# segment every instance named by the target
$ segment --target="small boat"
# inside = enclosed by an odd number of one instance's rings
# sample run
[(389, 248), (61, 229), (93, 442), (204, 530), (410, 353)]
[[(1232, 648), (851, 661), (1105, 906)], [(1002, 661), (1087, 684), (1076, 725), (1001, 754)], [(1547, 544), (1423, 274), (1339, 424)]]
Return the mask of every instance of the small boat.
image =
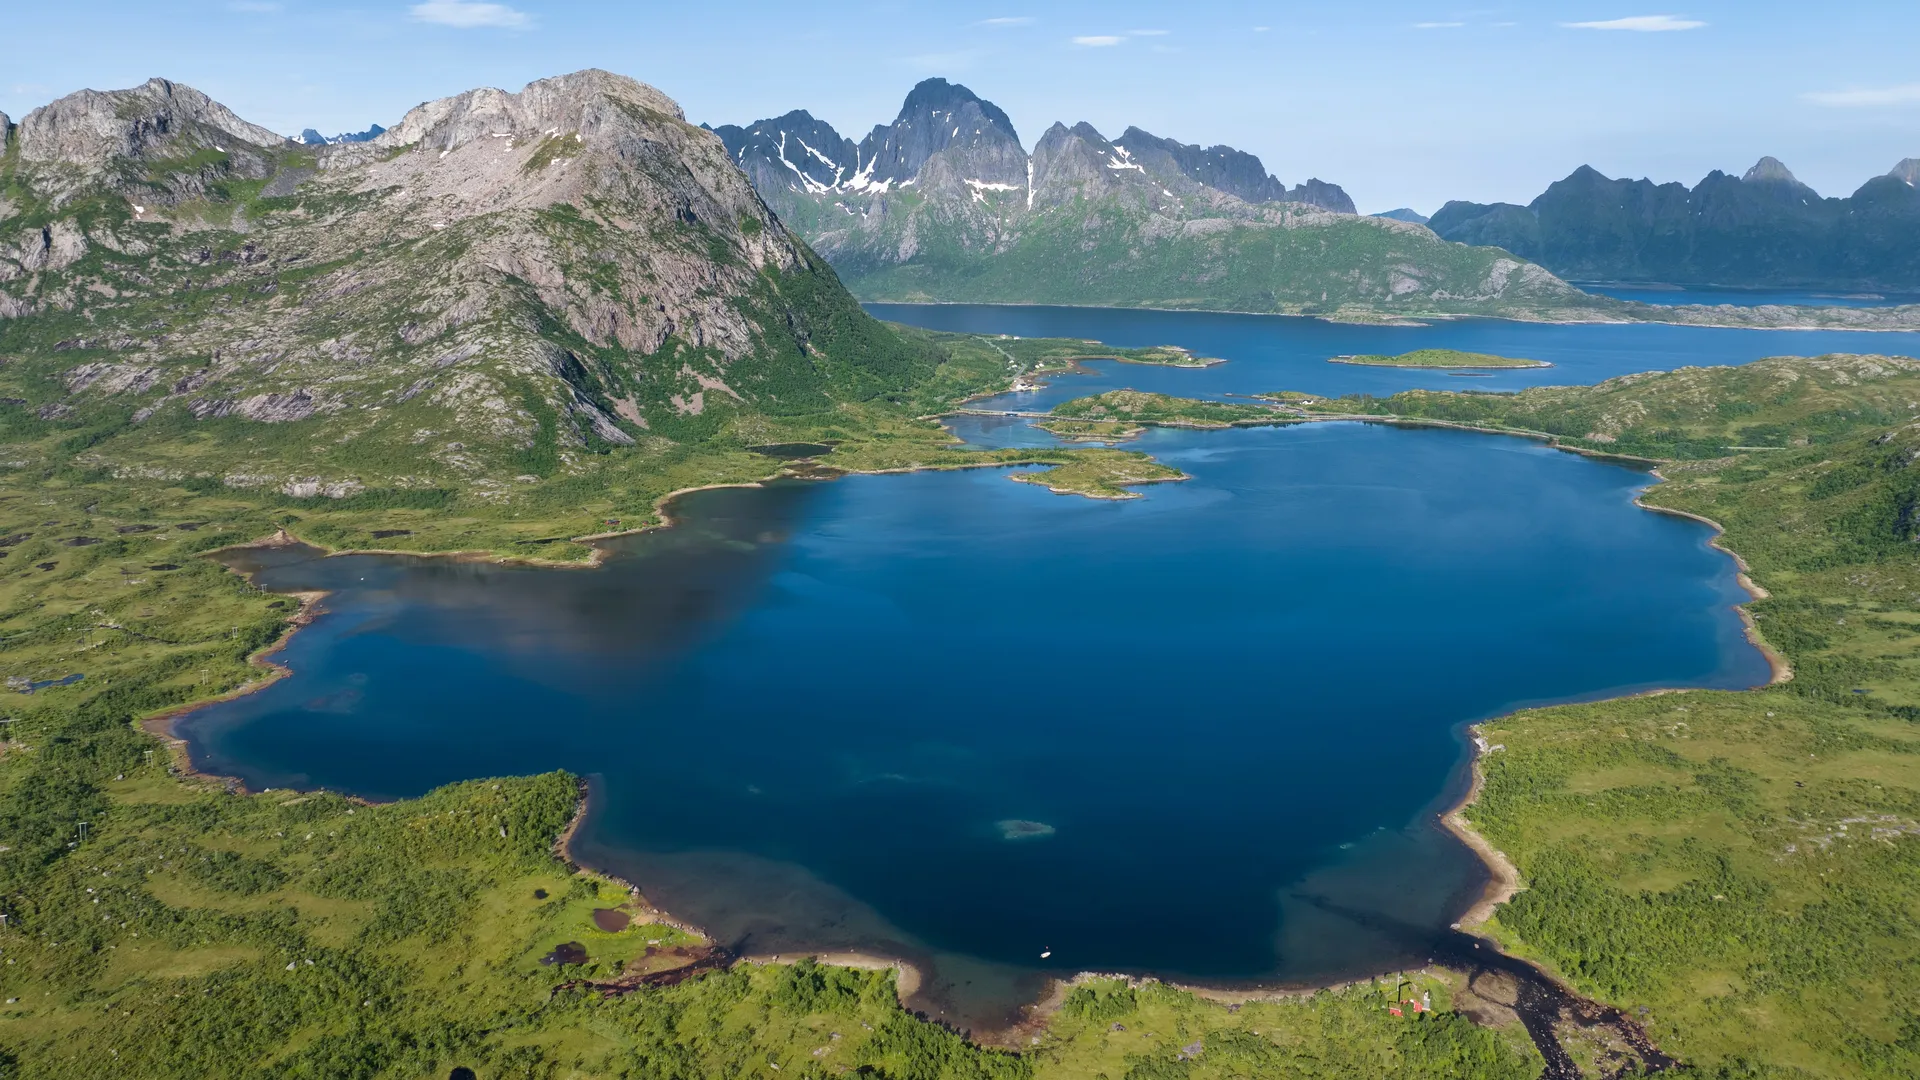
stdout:
[(1050, 947), (1042, 951), (1039, 958), (1045, 959), (1051, 957), (1051, 952)]

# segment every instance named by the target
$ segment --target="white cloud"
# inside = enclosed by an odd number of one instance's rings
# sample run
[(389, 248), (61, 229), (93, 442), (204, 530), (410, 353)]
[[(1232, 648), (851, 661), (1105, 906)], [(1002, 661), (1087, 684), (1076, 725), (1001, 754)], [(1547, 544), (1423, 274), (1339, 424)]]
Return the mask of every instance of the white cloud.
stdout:
[(1707, 26), (1706, 22), (1673, 15), (1647, 15), (1597, 21), (1562, 23), (1563, 28), (1615, 31), (1659, 32), (1691, 30)]
[(1129, 36), (1142, 37), (1147, 37), (1164, 36), (1168, 35), (1170, 31), (1163, 29), (1137, 29), (1128, 31)]
[(470, 0), (427, 0), (411, 7), (410, 12), (414, 21), (464, 28), (492, 27), (524, 30), (532, 25), (532, 18), (525, 13), (503, 4)]
[(1465, 26), (1465, 22), (1423, 22), (1414, 24), (1415, 29), (1438, 29), (1459, 28)]
[(1089, 35), (1085, 36), (1077, 36), (1071, 39), (1074, 45), (1085, 47), (1107, 47), (1116, 46), (1125, 41), (1123, 37), (1115, 35)]
[(1031, 17), (996, 17), (982, 20), (974, 25), (996, 28), (1004, 28), (1031, 25), (1037, 20)]
[(1834, 107), (1871, 107), (1920, 103), (1920, 82), (1879, 88), (1861, 88), (1838, 91), (1811, 92), (1803, 95), (1803, 99), (1820, 105)]
[(227, 5), (229, 10), (240, 13), (261, 14), (277, 13), (283, 10), (284, 4), (271, 0), (232, 0)]
[(1257, 26), (1252, 28), (1253, 32), (1258, 33), (1265, 33), (1270, 31), (1271, 27), (1267, 26)]

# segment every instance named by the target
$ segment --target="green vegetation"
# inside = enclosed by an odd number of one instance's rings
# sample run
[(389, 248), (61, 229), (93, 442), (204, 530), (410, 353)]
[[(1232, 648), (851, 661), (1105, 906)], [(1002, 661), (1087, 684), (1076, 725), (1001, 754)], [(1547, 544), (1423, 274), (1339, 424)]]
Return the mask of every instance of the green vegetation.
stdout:
[(1265, 404), (1244, 404), (1208, 401), (1123, 389), (1071, 400), (1054, 407), (1050, 415), (1071, 421), (1122, 422), (1134, 424), (1206, 428), (1223, 428), (1239, 425), (1285, 422), (1290, 418)]
[(1907, 357), (1834, 355), (1815, 358), (1776, 357), (1733, 368), (1689, 368), (1624, 376), (1587, 387), (1538, 387), (1511, 394), (1413, 390), (1382, 399), (1364, 395), (1322, 399), (1293, 393), (1271, 395), (1269, 399), (1314, 415), (1355, 415), (1433, 421), (1544, 436), (1569, 447), (1661, 459), (1710, 459), (1754, 449), (1781, 450), (1838, 443), (1860, 432), (1904, 422), (1920, 414), (1920, 362)]
[(1919, 362), (1903, 358), (1834, 356), (1631, 376), (1588, 388), (1545, 388), (1508, 396), (1423, 393), (1314, 403), (1306, 412), (1408, 417), (1546, 433), (1561, 444), (1666, 457), (1646, 503), (1712, 518), (1770, 596), (1748, 608), (1765, 640), (1792, 665), (1792, 680), (1753, 692), (1687, 692), (1521, 712), (1483, 724), (1485, 785), (1468, 818), (1517, 865), (1527, 885), (1487, 928), (1510, 949), (1539, 961), (1585, 993), (1644, 1015), (1658, 1045), (1710, 1077), (1910, 1077), (1920, 1072), (1920, 875), (1920, 524)]
[(1098, 420), (1058, 419), (1038, 422), (1032, 426), (1048, 432), (1066, 441), (1096, 441), (1101, 442), (1118, 441), (1132, 438), (1147, 430), (1145, 425), (1124, 421)]
[[(1114, 980), (1094, 980), (1075, 987), (1065, 998), (1032, 1056), (1037, 1078), (1063, 1077), (1204, 1080), (1246, 1078), (1265, 1080), (1329, 1080), (1378, 1076), (1530, 1080), (1539, 1074), (1541, 1062), (1516, 1025), (1502, 1031), (1487, 1030), (1446, 1009), (1453, 985), (1443, 978), (1415, 977), (1289, 999), (1250, 1002), (1231, 1011), (1194, 1000), (1193, 995), (1155, 983), (1136, 986)], [(1430, 993), (1438, 1012), (1393, 1017), (1388, 1008)]]
[(1147, 483), (1183, 480), (1189, 478), (1181, 471), (1135, 454), (1112, 450), (1082, 450), (1074, 453), (1069, 461), (1044, 471), (1013, 473), (1011, 479), (1040, 485), (1058, 494), (1073, 494), (1102, 499), (1128, 499), (1140, 497), (1138, 492), (1129, 490), (1132, 486)]
[[(857, 296), (869, 300), (1105, 305), (1302, 314), (1365, 319), (1456, 313), (1499, 313), (1543, 318), (1604, 310), (1610, 302), (1586, 296), (1494, 249), (1441, 242), (1425, 229), (1393, 227), (1368, 219), (1320, 215), (1282, 225), (1263, 220), (1217, 219), (1218, 230), (1165, 230), (1151, 213), (1123, 201), (1073, 200), (1023, 221), (1016, 242), (985, 257), (970, 236), (895, 206), (894, 220), (916, 222), (914, 260), (901, 266), (887, 262), (900, 243), (883, 233), (858, 250), (832, 250), (836, 266)], [(839, 228), (831, 215), (845, 213), (829, 206), (821, 212), (820, 231)], [(793, 223), (802, 234), (815, 235), (804, 218)], [(1416, 267), (1411, 278), (1383, 268)], [(1412, 290), (1394, 291), (1404, 281), (1415, 282)]]
[(1437, 348), (1415, 350), (1398, 355), (1364, 354), (1343, 355), (1331, 358), (1329, 362), (1355, 365), (1428, 368), (1492, 369), (1550, 367), (1548, 363), (1536, 360), (1513, 358), (1492, 354)]

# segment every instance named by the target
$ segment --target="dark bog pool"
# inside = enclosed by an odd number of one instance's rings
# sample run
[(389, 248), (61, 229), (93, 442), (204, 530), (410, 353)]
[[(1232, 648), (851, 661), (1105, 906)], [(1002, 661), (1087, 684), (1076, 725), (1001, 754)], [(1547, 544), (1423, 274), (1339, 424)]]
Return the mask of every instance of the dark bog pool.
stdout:
[(409, 796), (460, 778), (564, 768), (595, 777), (596, 795), (578, 853), (641, 883), (656, 902), (746, 953), (845, 948), (908, 956), (933, 973), (923, 1000), (960, 1024), (988, 1024), (1021, 1001), (1045, 973), (1121, 969), (1203, 980), (1316, 980), (1377, 971), (1418, 957), (1419, 947), (1340, 912), (1368, 911), (1397, 926), (1444, 927), (1481, 886), (1479, 865), (1431, 822), (1464, 761), (1459, 724), (1521, 705), (1670, 685), (1751, 686), (1767, 676), (1730, 606), (1743, 598), (1704, 526), (1632, 506), (1647, 475), (1493, 435), (1331, 424), (1221, 432), (1151, 431), (1138, 445), (1194, 476), (1123, 504), (1052, 495), (998, 470), (866, 477), (699, 493), (680, 501), (677, 528), (625, 540), (601, 570), (543, 570), (392, 556), (317, 557), (307, 548), (250, 552), (234, 560), (268, 589), (330, 589), (326, 613), (280, 654), (294, 676), (180, 721), (199, 766), (262, 786), (323, 786), (378, 797)]

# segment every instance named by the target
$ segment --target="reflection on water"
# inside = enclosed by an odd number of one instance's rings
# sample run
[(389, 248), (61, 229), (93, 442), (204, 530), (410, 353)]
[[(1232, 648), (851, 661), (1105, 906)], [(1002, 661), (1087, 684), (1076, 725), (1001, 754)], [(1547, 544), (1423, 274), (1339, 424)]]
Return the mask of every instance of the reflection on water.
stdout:
[(1152, 430), (1139, 445), (1195, 477), (1123, 504), (1056, 496), (992, 470), (869, 477), (697, 493), (675, 507), (681, 527), (622, 540), (599, 570), (551, 570), (389, 556), (314, 557), (303, 549), (250, 552), (238, 559), (269, 589), (329, 589), (328, 612), (280, 654), (295, 674), (254, 695), (204, 708), (181, 721), (198, 765), (263, 786), (318, 785), (392, 798), (465, 777), (565, 768), (599, 778), (580, 852), (642, 884), (662, 907), (753, 953), (841, 947), (908, 957), (932, 974), (923, 1003), (965, 1027), (994, 1023), (1051, 972), (1128, 969), (1209, 981), (1336, 979), (1424, 959), (1421, 945), (1377, 926), (1443, 928), (1480, 884), (1480, 867), (1430, 819), (1464, 757), (1457, 725), (1528, 702), (1593, 696), (1655, 685), (1748, 685), (1766, 678), (1729, 605), (1742, 598), (1703, 526), (1633, 508), (1644, 475), (1501, 437), (1338, 424), (1216, 432)]

